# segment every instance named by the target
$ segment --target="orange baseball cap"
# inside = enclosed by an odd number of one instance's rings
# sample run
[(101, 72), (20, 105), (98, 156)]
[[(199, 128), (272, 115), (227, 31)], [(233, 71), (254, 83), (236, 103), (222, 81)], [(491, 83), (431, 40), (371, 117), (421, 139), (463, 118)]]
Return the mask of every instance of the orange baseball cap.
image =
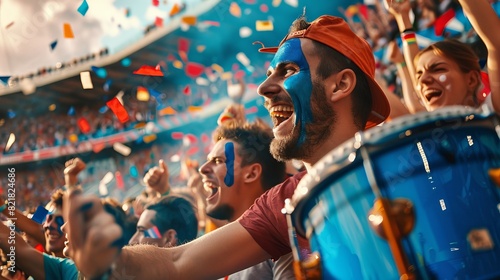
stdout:
[(354, 62), (366, 75), (372, 96), (372, 111), (368, 118), (365, 129), (375, 126), (386, 120), (390, 112), (390, 105), (384, 92), (377, 83), (374, 78), (375, 72), (375, 62), (371, 47), (364, 39), (356, 35), (342, 18), (327, 15), (323, 15), (314, 20), (308, 28), (306, 29), (290, 33), (281, 41), (278, 47), (261, 48), (258, 52), (276, 53), (279, 47), (286, 41), (293, 38), (307, 38), (324, 44), (336, 50)]

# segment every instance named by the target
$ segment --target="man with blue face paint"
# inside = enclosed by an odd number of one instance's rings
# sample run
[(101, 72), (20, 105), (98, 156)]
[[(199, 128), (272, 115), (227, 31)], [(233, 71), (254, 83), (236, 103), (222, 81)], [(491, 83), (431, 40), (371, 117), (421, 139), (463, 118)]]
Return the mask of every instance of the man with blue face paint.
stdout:
[[(300, 18), (293, 23), (290, 32), (277, 48), (265, 48), (260, 51), (277, 53), (267, 72), (267, 79), (259, 86), (258, 93), (263, 96), (274, 125), (271, 151), (274, 157), (280, 160), (302, 159), (307, 171), (299, 173), (267, 191), (237, 220), (186, 245), (170, 249), (163, 249), (135, 246), (121, 250), (111, 245), (122, 235), (118, 225), (99, 223), (106, 215), (95, 202), (93, 208), (83, 213), (77, 209), (96, 198), (71, 195), (68, 201), (71, 205), (69, 212), (73, 218), (68, 221), (73, 229), (84, 233), (101, 226), (109, 234), (99, 240), (99, 244), (108, 244), (97, 248), (83, 245), (98, 241), (86, 234), (78, 235), (74, 243), (78, 244), (79, 257), (74, 260), (86, 276), (100, 276), (115, 278), (118, 272), (134, 275), (142, 279), (215, 279), (261, 262), (269, 258), (277, 259), (292, 252), (286, 218), (281, 212), (285, 200), (293, 195), (298, 183), (308, 170), (326, 154), (354, 136), (356, 132), (382, 123), (389, 116), (390, 108), (384, 93), (374, 80), (375, 64), (373, 54), (367, 42), (353, 33), (343, 19), (331, 16), (322, 16), (310, 23)], [(300, 237), (298, 242), (306, 248), (308, 241)], [(112, 263), (114, 269), (108, 270)]]

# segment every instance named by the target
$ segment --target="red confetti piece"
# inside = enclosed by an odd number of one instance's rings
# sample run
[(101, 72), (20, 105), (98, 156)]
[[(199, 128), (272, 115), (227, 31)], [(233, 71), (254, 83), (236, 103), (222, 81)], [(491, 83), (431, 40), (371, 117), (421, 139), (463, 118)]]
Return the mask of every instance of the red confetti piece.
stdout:
[(84, 117), (80, 117), (77, 122), (81, 132), (85, 134), (89, 132), (90, 132), (91, 128), (88, 122)]
[(210, 142), (210, 139), (207, 134), (203, 133), (201, 136), (201, 141), (204, 143), (208, 142), (209, 140)]
[(269, 10), (268, 6), (265, 4), (261, 4), (260, 7), (260, 11), (264, 13), (267, 13)]
[(241, 79), (246, 75), (245, 71), (241, 70), (237, 71), (234, 75), (234, 78), (237, 80)]
[(187, 54), (185, 51), (179, 51), (179, 55), (184, 62), (187, 62), (188, 61)]
[(191, 89), (189, 85), (188, 85), (183, 89), (183, 93), (186, 95), (190, 95), (191, 93)]
[(99, 142), (101, 143), (97, 143), (92, 146), (92, 149), (94, 153), (98, 153), (103, 150), (106, 146), (104, 142)]
[(169, 54), (167, 57), (168, 62), (169, 61), (173, 61), (177, 59), (176, 58), (173, 54)]
[(154, 6), (158, 7), (159, 5), (159, 0), (152, 0), (152, 2), (153, 6)]
[(192, 147), (185, 153), (189, 156), (191, 156), (197, 153), (198, 153), (199, 149), (199, 147), (198, 146), (194, 146)]
[(115, 96), (114, 98), (109, 101), (106, 103), (109, 108), (110, 108), (117, 117), (120, 122), (123, 123), (127, 122), (129, 120), (129, 116), (125, 108)]
[(245, 114), (252, 114), (257, 112), (258, 110), (259, 109), (255, 106), (253, 106), (245, 110)]
[(204, 71), (205, 67), (202, 65), (198, 63), (190, 62), (188, 62), (185, 69), (187, 75), (192, 78), (195, 78), (201, 75)]
[(118, 171), (115, 172), (116, 185), (118, 189), (123, 190), (125, 189), (123, 178), (120, 172)]
[(172, 131), (171, 136), (174, 140), (182, 140), (184, 136), (185, 135), (181, 132), (173, 132)]
[(159, 17), (156, 17), (155, 22), (155, 26), (158, 27), (163, 27), (163, 19)]
[(163, 71), (162, 73), (161, 68), (159, 65), (155, 66), (142, 65), (138, 70), (137, 70), (133, 72), (133, 74), (149, 76), (164, 76)]
[(202, 24), (207, 25), (213, 26), (220, 27), (220, 22), (214, 21), (203, 21)]
[(183, 51), (184, 52), (188, 52), (189, 48), (189, 44), (190, 44), (189, 40), (185, 38), (180, 38), (178, 41), (178, 50), (179, 52)]
[(185, 137), (190, 143), (190, 144), (194, 144), (198, 142), (198, 140), (196, 136), (192, 134), (186, 134)]

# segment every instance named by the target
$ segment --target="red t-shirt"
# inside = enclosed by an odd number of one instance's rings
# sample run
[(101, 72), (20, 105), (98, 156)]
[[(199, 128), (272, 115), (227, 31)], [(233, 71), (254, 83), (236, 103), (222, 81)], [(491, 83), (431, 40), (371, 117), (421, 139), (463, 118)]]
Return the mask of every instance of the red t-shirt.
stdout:
[[(281, 256), (291, 252), (286, 216), (281, 211), (284, 206), (284, 202), (286, 198), (291, 198), (300, 180), (306, 174), (306, 170), (289, 178), (282, 183), (272, 188), (259, 197), (255, 202), (238, 220), (243, 227), (248, 231), (253, 238), (272, 258), (276, 260)], [(299, 243), (302, 252), (305, 246), (308, 250), (309, 245), (307, 240), (299, 237)]]

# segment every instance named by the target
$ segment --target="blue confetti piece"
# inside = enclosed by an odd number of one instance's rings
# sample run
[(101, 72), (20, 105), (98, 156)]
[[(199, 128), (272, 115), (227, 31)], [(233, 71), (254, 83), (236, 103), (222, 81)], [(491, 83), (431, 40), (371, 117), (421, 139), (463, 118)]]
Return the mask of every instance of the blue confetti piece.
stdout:
[(14, 111), (12, 110), (8, 110), (7, 113), (8, 118), (11, 119), (15, 117), (16, 115)]
[(108, 107), (106, 106), (104, 106), (100, 108), (99, 111), (102, 115), (103, 114), (107, 112), (108, 111)]
[(7, 84), (9, 79), (10, 79), (11, 76), (0, 76), (0, 81), (1, 81), (5, 84)]
[(91, 70), (100, 78), (106, 78), (107, 74), (107, 73), (106, 69), (100, 67), (92, 66), (91, 65)]
[(54, 50), (57, 45), (58, 41), (56, 40), (50, 44), (51, 51), (52, 50)]
[(111, 79), (107, 79), (103, 85), (103, 87), (104, 91), (108, 92), (112, 83), (112, 80)]
[(121, 65), (125, 67), (127, 67), (131, 65), (131, 59), (127, 58), (125, 58), (121, 60)]
[(137, 178), (138, 176), (138, 171), (135, 165), (132, 165), (130, 168), (130, 174), (133, 178)]
[(72, 105), (69, 109), (67, 114), (70, 116), (74, 116), (75, 114), (75, 109)]
[(83, 16), (85, 16), (89, 8), (88, 3), (87, 4), (86, 0), (83, 0), (83, 1), (79, 7), (78, 7), (77, 11)]

